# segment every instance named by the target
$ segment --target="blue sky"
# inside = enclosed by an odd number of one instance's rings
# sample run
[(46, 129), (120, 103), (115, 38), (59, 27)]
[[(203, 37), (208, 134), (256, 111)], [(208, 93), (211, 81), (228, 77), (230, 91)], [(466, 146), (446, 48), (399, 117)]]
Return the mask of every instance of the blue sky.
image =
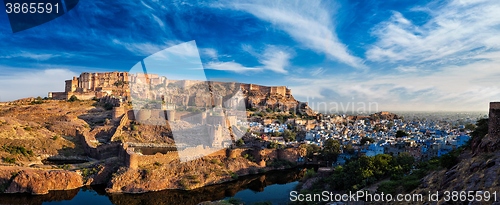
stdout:
[(115, 1), (79, 1), (76, 7), (57, 19), (27, 30), (12, 33), (7, 15), (0, 13), (0, 102), (30, 96), (45, 96), (50, 91), (63, 91), (64, 80), (85, 71), (97, 72), (106, 71), (128, 71), (142, 59), (164, 49), (186, 42), (194, 41), (196, 46), (190, 46), (186, 52), (198, 52), (208, 79), (232, 79), (240, 82), (268, 85), (287, 85), (297, 99), (309, 102), (312, 107), (321, 111), (334, 111), (342, 106), (360, 109), (369, 103), (377, 103), (375, 110), (413, 110), (486, 111), (489, 101), (500, 100), (500, 11), (500, 2), (495, 0), (455, 0), (427, 1), (397, 0), (282, 1), (163, 1), (159, 0)]

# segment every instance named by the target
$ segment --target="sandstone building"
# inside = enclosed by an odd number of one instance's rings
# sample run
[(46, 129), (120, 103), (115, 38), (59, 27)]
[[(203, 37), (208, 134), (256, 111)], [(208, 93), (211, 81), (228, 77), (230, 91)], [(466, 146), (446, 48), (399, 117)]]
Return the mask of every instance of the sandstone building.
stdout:
[(79, 99), (85, 100), (95, 98), (93, 97), (99, 98), (111, 95), (122, 96), (126, 97), (130, 91), (128, 85), (129, 77), (127, 72), (115, 72), (95, 73), (91, 73), (85, 72), (81, 73), (79, 77), (73, 77), (73, 79), (65, 81), (65, 92), (49, 92), (48, 97), (50, 98), (64, 100), (69, 99), (73, 94)]

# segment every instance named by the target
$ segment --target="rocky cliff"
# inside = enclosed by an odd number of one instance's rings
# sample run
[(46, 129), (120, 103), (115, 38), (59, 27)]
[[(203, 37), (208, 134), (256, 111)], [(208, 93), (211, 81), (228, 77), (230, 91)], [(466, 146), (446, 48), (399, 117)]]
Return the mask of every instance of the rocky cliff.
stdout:
[(69, 190), (78, 188), (84, 185), (83, 184), (82, 176), (75, 172), (60, 170), (45, 170), (25, 168), (3, 167), (0, 171), (1, 185), (4, 193), (28, 193), (37, 195), (42, 194), (47, 194), (51, 190)]
[[(269, 108), (274, 110), (289, 111), (306, 115), (312, 115), (315, 113), (305, 103), (297, 101), (292, 95), (292, 91), (284, 86), (266, 86), (251, 84), (243, 84), (232, 82), (212, 82), (188, 80), (169, 80), (166, 85), (162, 84), (158, 84), (151, 91), (156, 98), (163, 96), (163, 100), (168, 104), (175, 105), (178, 107), (184, 107), (188, 106), (201, 107), (216, 106), (228, 103), (231, 98), (235, 99), (243, 96), (247, 109), (264, 109)], [(135, 90), (141, 90), (143, 85), (132, 85), (139, 87), (131, 90), (131, 96), (137, 98), (146, 97), (140, 93), (135, 93)]]
[[(449, 169), (442, 170), (433, 172), (422, 179), (422, 185), (412, 192), (427, 195), (429, 191), (434, 193), (438, 190), (441, 194), (445, 191), (486, 191), (500, 193), (500, 149), (500, 136), (498, 131), (500, 128), (500, 103), (491, 103), (490, 107), (489, 122), (486, 129), (479, 125), (476, 130), (480, 129), (488, 130), (487, 136), (481, 135), (475, 136), (471, 143), (471, 147), (463, 152), (458, 158), (459, 163)], [(500, 202), (488, 201), (490, 202), (472, 202), (469, 204), (500, 204)], [(440, 204), (445, 204), (441, 198)]]

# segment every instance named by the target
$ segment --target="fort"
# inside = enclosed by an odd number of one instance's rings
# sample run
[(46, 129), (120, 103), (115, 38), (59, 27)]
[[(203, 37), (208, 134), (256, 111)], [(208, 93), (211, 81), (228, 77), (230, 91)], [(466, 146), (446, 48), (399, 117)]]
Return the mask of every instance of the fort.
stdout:
[[(181, 88), (189, 88), (195, 85), (204, 82), (195, 80), (170, 80), (163, 76), (159, 76), (156, 74), (131, 74), (127, 72), (118, 72), (106, 72), (96, 73), (82, 72), (79, 76), (75, 76), (71, 79), (65, 81), (65, 87), (64, 92), (49, 92), (47, 97), (58, 100), (68, 100), (73, 94), (79, 99), (87, 100), (94, 98), (101, 98), (105, 96), (113, 96), (125, 98), (130, 97), (131, 88), (131, 84), (144, 85), (151, 85), (152, 91), (150, 96), (142, 96), (150, 93), (148, 92), (137, 92), (136, 95), (143, 97), (150, 97), (153, 99), (159, 99), (161, 94), (154, 92), (161, 87), (166, 87), (173, 84)], [(263, 86), (252, 84), (240, 84), (240, 88), (246, 92), (253, 92), (268, 93), (271, 95), (279, 95), (287, 97), (291, 97), (291, 90), (284, 86)], [(179, 96), (181, 98), (175, 100), (171, 98), (167, 99), (171, 104), (181, 99), (183, 105), (192, 104), (207, 106), (212, 100), (206, 100), (211, 97), (206, 93), (193, 93), (193, 97)], [(222, 98), (213, 99), (221, 102), (212, 102), (215, 104), (222, 104)]]
[(243, 90), (250, 92), (254, 92), (269, 93), (270, 95), (274, 95), (276, 94), (281, 95), (287, 97), (291, 96), (291, 90), (289, 89), (285, 86), (264, 86), (252, 84), (241, 84), (242, 91)]
[(54, 99), (64, 100), (69, 99), (73, 94), (79, 99), (91, 99), (95, 97), (99, 98), (110, 95), (124, 96), (128, 96), (129, 90), (128, 85), (129, 77), (127, 72), (115, 72), (93, 73), (83, 72), (85, 73), (81, 73), (79, 77), (76, 76), (69, 80), (65, 81), (65, 92), (49, 92), (48, 97)]

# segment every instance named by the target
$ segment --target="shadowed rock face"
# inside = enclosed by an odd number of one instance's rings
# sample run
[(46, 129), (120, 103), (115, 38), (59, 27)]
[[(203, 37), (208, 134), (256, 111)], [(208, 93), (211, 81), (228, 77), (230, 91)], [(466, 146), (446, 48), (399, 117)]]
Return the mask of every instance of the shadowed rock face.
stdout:
[[(500, 103), (491, 103), (488, 124), (488, 134), (481, 138), (477, 138), (472, 143), (472, 150), (468, 149), (462, 153), (459, 157), (460, 162), (452, 168), (433, 172), (422, 179), (422, 185), (411, 193), (418, 193), (426, 195), (430, 192), (434, 192), (438, 191), (442, 193), (445, 191), (485, 191), (500, 193), (500, 134)], [(489, 201), (484, 203), (472, 203), (475, 204), (500, 204), (496, 202)], [(443, 203), (442, 198), (439, 203)]]
[(78, 174), (74, 172), (67, 171), (61, 170), (55, 170), (47, 171), (43, 170), (27, 169), (23, 169), (16, 174), (18, 175), (14, 175), (4, 193), (29, 193), (37, 195), (40, 194), (45, 194), (49, 193), (49, 190), (69, 190), (77, 188), (83, 186), (83, 182), (82, 177)]

